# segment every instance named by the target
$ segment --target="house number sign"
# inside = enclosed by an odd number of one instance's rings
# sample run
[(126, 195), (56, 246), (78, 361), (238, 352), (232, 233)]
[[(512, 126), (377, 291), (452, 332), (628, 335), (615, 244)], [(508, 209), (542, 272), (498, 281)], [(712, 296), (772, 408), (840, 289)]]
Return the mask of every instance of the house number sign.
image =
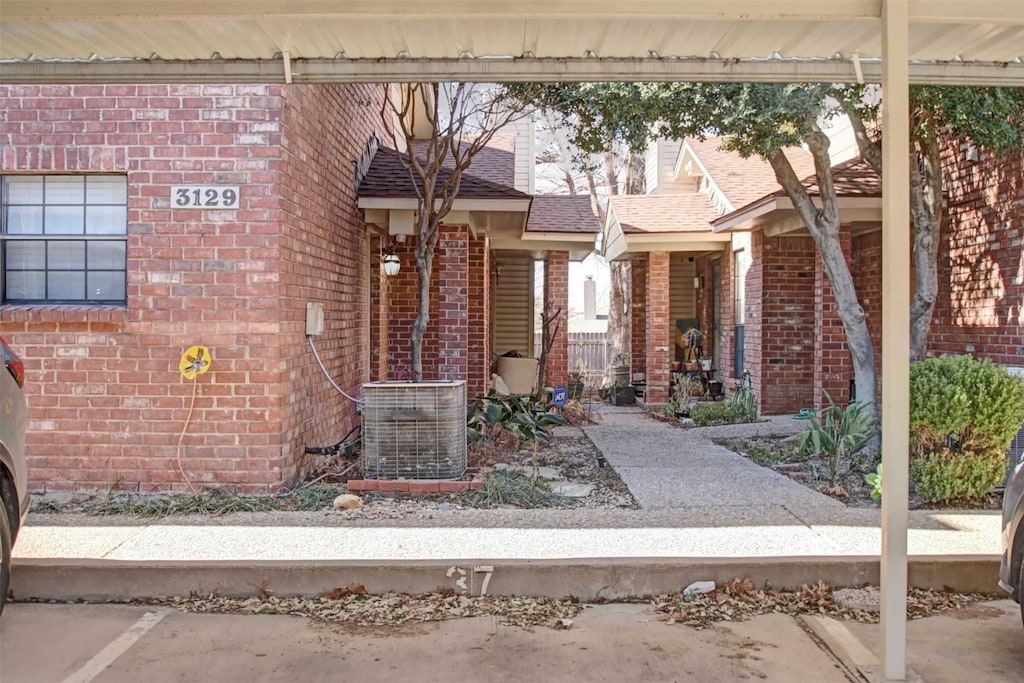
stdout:
[(172, 185), (171, 190), (171, 199), (173, 208), (196, 209), (235, 209), (239, 207), (239, 186), (201, 185)]

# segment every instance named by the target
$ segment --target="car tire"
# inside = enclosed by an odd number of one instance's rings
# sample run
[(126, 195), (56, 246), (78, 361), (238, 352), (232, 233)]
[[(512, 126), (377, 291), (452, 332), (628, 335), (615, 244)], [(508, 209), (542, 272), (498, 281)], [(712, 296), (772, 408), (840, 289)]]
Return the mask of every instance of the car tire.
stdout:
[(11, 555), (13, 542), (11, 528), (8, 520), (6, 507), (0, 499), (0, 614), (2, 614), (7, 598), (10, 580), (11, 562)]
[[(1019, 573), (1017, 587), (1017, 596), (1021, 614), (1022, 624), (1024, 626), (1024, 561), (1022, 561)], [(1019, 538), (1023, 532), (1024, 534), (1024, 529), (1018, 532), (1018, 536)]]

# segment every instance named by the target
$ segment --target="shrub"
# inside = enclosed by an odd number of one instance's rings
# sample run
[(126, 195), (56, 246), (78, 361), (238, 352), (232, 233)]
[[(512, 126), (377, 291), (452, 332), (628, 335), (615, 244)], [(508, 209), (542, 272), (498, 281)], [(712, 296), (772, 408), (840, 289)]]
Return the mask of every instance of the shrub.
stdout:
[(918, 456), (949, 449), (955, 452), (993, 453), (1004, 454), (1024, 420), (1024, 382), (987, 360), (979, 361), (967, 356), (943, 356), (918, 362), (912, 365), (910, 371), (910, 424), (912, 452)]
[(841, 463), (846, 459), (851, 469), (853, 456), (869, 442), (874, 432), (874, 425), (865, 409), (865, 404), (854, 401), (844, 408), (836, 403), (826, 391), (829, 405), (821, 411), (821, 416), (811, 416), (809, 428), (800, 435), (800, 452), (820, 454), (825, 458), (828, 474), (828, 485), (835, 485)]
[(729, 404), (734, 414), (734, 420), (745, 422), (754, 422), (757, 418), (757, 403), (753, 390), (747, 387), (740, 387), (735, 390), (733, 396), (729, 399)]
[(515, 436), (520, 443), (536, 440), (544, 442), (550, 441), (550, 427), (565, 424), (565, 418), (548, 410), (546, 405), (532, 396), (513, 395), (509, 396), (488, 395), (490, 396), (475, 399), (470, 407), (467, 423), (467, 434), (470, 444), (479, 441), (486, 436), (493, 435), (495, 425)]
[(911, 462), (911, 475), (915, 481), (917, 493), (928, 503), (970, 503), (979, 501), (995, 486), (1000, 483), (1005, 475), (1005, 461), (1002, 456), (971, 453), (955, 453), (949, 450), (942, 450), (916, 458)]
[(734, 408), (729, 401), (722, 403), (701, 403), (693, 404), (690, 408), (689, 417), (698, 425), (705, 425), (724, 422), (731, 423), (736, 420), (736, 414)]

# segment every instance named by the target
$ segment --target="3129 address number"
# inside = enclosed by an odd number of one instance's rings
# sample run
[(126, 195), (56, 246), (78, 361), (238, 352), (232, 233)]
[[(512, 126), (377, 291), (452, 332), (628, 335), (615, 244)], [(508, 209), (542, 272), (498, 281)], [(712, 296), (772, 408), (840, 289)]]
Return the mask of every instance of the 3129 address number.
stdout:
[(239, 186), (185, 185), (176, 185), (171, 188), (172, 207), (177, 208), (214, 209), (231, 209), (239, 207)]

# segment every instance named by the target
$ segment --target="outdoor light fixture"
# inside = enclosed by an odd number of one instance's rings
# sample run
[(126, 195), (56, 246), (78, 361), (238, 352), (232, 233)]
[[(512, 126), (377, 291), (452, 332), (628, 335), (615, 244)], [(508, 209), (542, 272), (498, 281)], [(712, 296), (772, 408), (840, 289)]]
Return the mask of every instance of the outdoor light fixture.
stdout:
[(693, 283), (694, 289), (702, 289), (704, 284), (704, 279), (703, 275), (698, 275), (693, 278)]
[(394, 251), (393, 247), (389, 246), (384, 249), (381, 259), (381, 267), (386, 276), (392, 277), (398, 274), (401, 266), (399, 257)]

